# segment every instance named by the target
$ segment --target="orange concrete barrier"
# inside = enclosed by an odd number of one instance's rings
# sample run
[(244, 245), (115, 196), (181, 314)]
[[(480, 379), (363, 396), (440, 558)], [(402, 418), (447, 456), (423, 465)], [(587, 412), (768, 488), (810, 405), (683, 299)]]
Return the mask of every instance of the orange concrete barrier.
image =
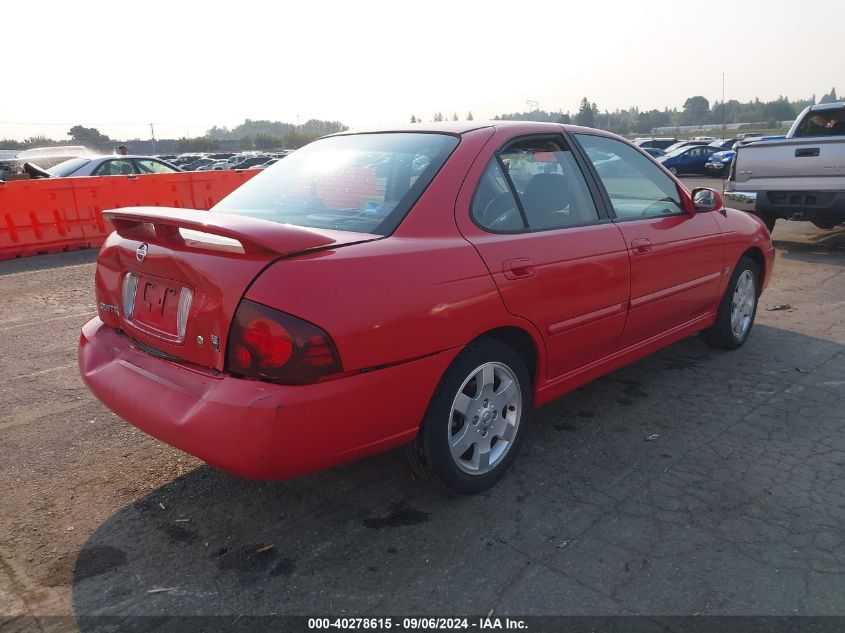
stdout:
[(164, 206), (207, 210), (260, 170), (185, 172), (136, 176), (110, 176), (12, 181), (0, 183), (0, 260), (43, 253), (51, 253), (99, 246), (114, 228), (101, 216), (104, 210), (134, 206)]

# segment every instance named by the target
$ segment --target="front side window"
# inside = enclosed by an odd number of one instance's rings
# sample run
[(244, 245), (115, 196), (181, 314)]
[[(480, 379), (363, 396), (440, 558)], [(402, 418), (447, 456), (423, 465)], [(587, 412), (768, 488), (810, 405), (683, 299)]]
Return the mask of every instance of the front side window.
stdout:
[(125, 159), (119, 160), (110, 160), (106, 161), (95, 170), (94, 175), (102, 176), (113, 175), (130, 175), (136, 173), (130, 161)]
[(590, 159), (609, 196), (614, 211), (618, 219), (635, 219), (680, 214), (685, 213), (676, 183), (650, 160), (625, 143), (611, 138), (584, 134), (575, 134), (577, 139)]
[(248, 216), (301, 226), (388, 235), (397, 227), (459, 142), (455, 136), (429, 133), (379, 133), (337, 136), (318, 140), (297, 151), (258, 174), (221, 201), (211, 210)]
[(597, 221), (598, 214), (583, 175), (571, 151), (565, 149), (554, 139), (526, 139), (509, 144), (493, 158), (483, 174), (474, 197), (471, 212), (476, 223), (483, 228), (496, 232), (510, 232), (532, 230), (547, 230), (575, 226)]

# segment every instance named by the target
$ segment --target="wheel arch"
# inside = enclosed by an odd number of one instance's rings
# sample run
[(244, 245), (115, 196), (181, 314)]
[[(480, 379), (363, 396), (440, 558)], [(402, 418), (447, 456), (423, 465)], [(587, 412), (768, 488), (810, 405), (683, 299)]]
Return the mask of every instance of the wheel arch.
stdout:
[(516, 326), (502, 326), (487, 331), (479, 335), (468, 344), (471, 345), (479, 340), (490, 339), (499, 341), (507, 345), (516, 351), (524, 361), (532, 382), (532, 389), (536, 389), (538, 380), (541, 376), (541, 353), (535, 340), (527, 330)]
[(765, 285), (766, 276), (768, 271), (766, 269), (766, 261), (764, 256), (762, 250), (755, 246), (752, 246), (742, 253), (741, 257), (747, 257), (753, 260), (758, 268), (759, 276), (757, 292), (758, 296), (762, 293), (762, 289)]

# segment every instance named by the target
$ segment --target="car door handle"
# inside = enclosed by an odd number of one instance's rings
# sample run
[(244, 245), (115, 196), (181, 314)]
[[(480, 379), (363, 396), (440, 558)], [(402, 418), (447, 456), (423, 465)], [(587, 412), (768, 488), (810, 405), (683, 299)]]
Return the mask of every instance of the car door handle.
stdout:
[(505, 261), (503, 265), (503, 271), (506, 278), (513, 280), (531, 277), (535, 274), (534, 261), (528, 258), (519, 258), (521, 259), (516, 259)]
[(634, 254), (645, 254), (650, 253), (652, 249), (652, 245), (651, 241), (647, 238), (639, 238), (631, 241), (631, 249)]
[(800, 148), (795, 150), (794, 157), (818, 157), (820, 154), (820, 148)]

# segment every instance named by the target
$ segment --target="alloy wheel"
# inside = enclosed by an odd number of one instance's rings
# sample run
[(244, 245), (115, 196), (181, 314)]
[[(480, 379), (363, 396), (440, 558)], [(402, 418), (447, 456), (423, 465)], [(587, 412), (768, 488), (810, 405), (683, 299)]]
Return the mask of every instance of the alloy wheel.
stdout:
[(503, 459), (512, 446), (518, 429), (523, 407), (522, 392), (515, 373), (506, 365), (496, 362), (488, 362), (474, 369), (463, 382), (452, 402), (451, 419), (448, 429), (448, 440), (450, 452), (455, 464), (464, 472), (474, 475), (482, 475), (496, 467)]

